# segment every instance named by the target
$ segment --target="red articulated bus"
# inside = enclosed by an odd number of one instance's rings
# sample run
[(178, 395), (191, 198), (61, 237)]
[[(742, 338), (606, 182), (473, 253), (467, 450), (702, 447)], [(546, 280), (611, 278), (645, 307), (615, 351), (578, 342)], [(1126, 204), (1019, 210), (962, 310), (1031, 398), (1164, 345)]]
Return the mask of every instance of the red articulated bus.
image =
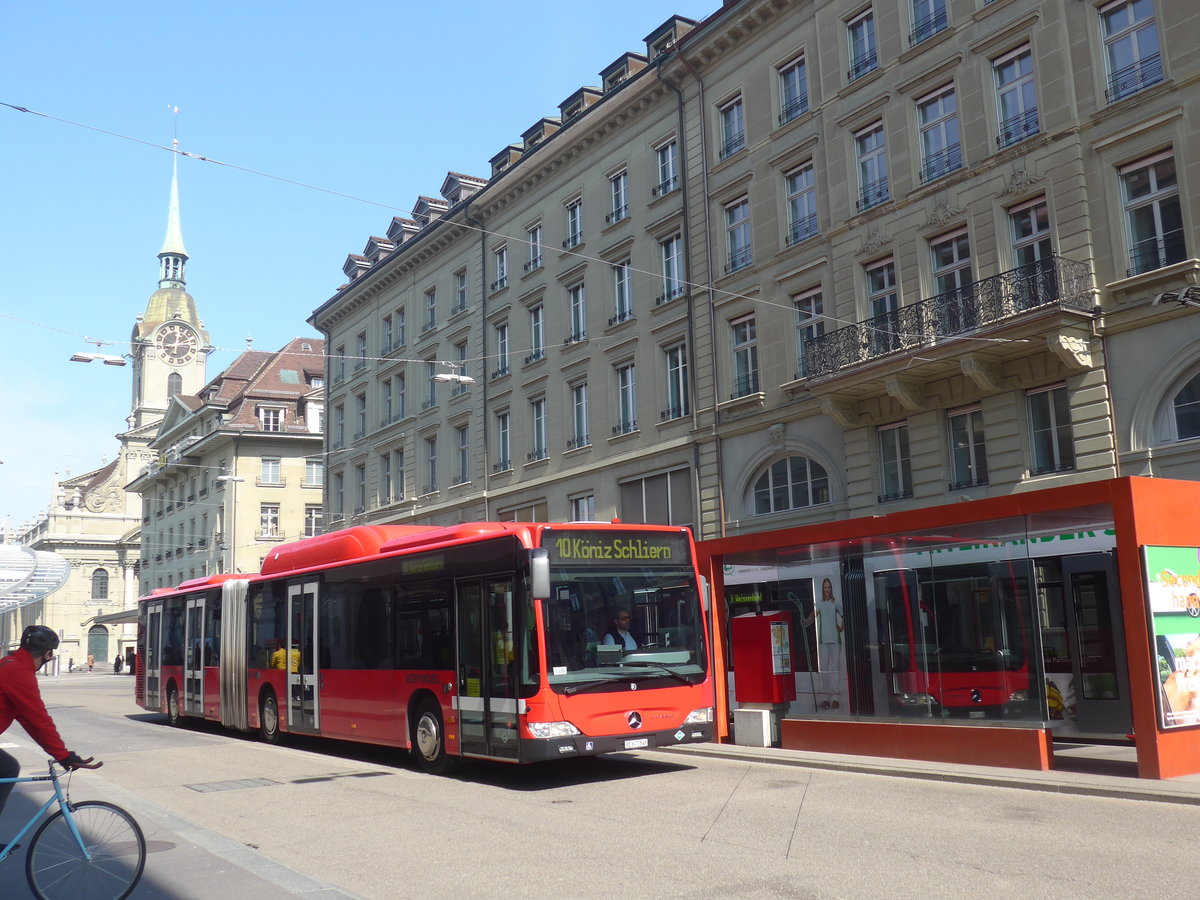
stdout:
[[(384, 525), (355, 527), (277, 547), (254, 575), (217, 575), (153, 592), (140, 600), (136, 702), (178, 724), (185, 716), (209, 719), (238, 730), (257, 730), (268, 743), (293, 732), (411, 749), (424, 770), (441, 773), (459, 756), (518, 763), (712, 740), (714, 691), (705, 617), (707, 586), (698, 575), (690, 532), (681, 528), (600, 523), (545, 524), (504, 522), (438, 527)], [(629, 638), (616, 630), (627, 614)]]

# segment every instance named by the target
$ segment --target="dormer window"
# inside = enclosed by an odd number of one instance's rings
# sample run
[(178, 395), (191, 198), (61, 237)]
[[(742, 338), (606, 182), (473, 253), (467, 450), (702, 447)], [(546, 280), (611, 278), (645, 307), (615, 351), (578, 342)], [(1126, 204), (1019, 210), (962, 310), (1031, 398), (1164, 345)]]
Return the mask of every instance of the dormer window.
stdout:
[(605, 81), (605, 90), (609, 91), (613, 90), (626, 80), (628, 76), (628, 70), (623, 68), (609, 75)]
[(257, 411), (261, 427), (264, 432), (280, 432), (283, 430), (284, 418), (284, 412), (283, 408), (277, 407), (259, 407)]

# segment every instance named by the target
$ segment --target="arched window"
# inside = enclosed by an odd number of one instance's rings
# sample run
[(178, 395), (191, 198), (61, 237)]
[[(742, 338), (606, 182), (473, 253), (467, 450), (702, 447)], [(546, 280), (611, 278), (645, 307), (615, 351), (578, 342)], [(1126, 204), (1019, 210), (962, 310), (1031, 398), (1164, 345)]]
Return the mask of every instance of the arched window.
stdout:
[(1174, 397), (1173, 404), (1177, 439), (1182, 440), (1200, 437), (1200, 373), (1189, 381)]
[(108, 599), (109, 587), (109, 575), (106, 569), (98, 568), (92, 573), (91, 590), (91, 599), (96, 600), (103, 600)]
[(819, 464), (803, 456), (793, 456), (773, 462), (754, 484), (754, 515), (761, 515), (793, 509), (797, 509), (830, 502), (829, 479), (826, 470)]
[(181, 392), (182, 386), (182, 377), (178, 372), (173, 372), (168, 376), (167, 385), (167, 399), (172, 398)]

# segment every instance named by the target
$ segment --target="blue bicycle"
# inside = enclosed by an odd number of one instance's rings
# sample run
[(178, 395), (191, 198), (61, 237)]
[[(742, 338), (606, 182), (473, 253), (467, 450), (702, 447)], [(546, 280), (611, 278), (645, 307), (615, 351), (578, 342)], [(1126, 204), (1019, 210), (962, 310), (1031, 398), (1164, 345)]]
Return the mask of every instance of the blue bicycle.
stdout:
[(0, 863), (9, 858), (19, 847), (23, 838), (56, 803), (59, 808), (42, 821), (29, 842), (26, 864), (27, 881), (35, 896), (41, 900), (121, 900), (130, 894), (140, 879), (145, 866), (146, 844), (142, 831), (131, 815), (114, 804), (93, 800), (70, 802), (69, 779), (65, 790), (59, 779), (60, 773), (68, 771), (51, 759), (47, 775), (0, 779), (4, 783), (52, 782), (53, 794), (0, 852)]

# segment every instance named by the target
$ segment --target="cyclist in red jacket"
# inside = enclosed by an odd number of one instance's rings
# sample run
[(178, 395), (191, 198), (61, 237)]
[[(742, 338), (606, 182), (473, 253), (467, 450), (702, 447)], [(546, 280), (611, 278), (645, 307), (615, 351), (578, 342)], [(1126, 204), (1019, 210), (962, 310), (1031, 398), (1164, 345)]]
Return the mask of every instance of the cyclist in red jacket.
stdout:
[[(5, 732), (15, 719), (46, 752), (67, 769), (97, 768), (102, 764), (90, 758), (84, 759), (74, 752), (67, 750), (42, 700), (35, 672), (53, 657), (59, 642), (57, 634), (47, 626), (35, 625), (24, 629), (19, 649), (0, 660), (0, 733)], [(0, 778), (15, 778), (19, 776), (19, 764), (12, 755), (0, 749)], [(14, 784), (0, 782), (0, 811), (2, 811)]]

